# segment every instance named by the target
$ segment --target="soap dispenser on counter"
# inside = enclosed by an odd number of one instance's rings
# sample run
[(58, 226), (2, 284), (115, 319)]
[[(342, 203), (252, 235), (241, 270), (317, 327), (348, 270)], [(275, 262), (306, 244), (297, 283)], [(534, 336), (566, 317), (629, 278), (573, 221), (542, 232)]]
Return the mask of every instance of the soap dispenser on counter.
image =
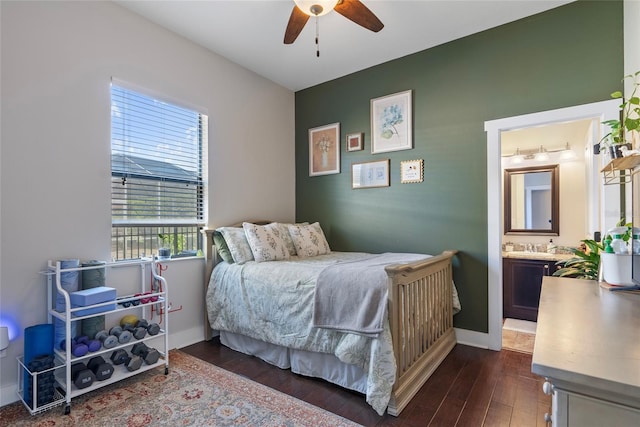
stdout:
[(552, 240), (551, 238), (547, 246), (547, 253), (551, 254), (555, 254), (557, 249), (557, 245), (553, 242), (553, 238)]
[(623, 240), (624, 235), (627, 231), (627, 227), (615, 227), (608, 231), (608, 234), (612, 236), (611, 246), (615, 254), (628, 254), (628, 250), (627, 243)]

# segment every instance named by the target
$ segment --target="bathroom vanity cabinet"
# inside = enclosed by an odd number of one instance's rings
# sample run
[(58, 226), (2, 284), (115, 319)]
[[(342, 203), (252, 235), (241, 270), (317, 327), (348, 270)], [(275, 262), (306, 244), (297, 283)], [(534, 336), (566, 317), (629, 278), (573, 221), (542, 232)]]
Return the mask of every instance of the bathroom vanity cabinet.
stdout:
[(503, 317), (526, 320), (536, 322), (538, 315), (538, 309), (543, 277), (552, 275), (557, 268), (555, 259), (525, 259), (521, 258), (503, 257)]

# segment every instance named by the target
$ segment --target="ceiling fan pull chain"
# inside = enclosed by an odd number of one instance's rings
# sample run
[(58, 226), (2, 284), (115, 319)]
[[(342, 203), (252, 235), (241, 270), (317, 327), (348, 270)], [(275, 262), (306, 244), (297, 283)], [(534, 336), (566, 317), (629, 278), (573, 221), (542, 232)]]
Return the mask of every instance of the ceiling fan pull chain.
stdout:
[(316, 38), (315, 36), (316, 49), (317, 57), (321, 56), (320, 55), (319, 48), (319, 25), (318, 16), (315, 17), (316, 25)]

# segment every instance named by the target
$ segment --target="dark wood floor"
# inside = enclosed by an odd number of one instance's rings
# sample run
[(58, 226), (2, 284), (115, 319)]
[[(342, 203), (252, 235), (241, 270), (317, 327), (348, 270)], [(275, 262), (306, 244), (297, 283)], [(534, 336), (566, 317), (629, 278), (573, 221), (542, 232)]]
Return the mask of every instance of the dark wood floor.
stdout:
[(542, 393), (543, 379), (530, 373), (531, 355), (510, 351), (495, 352), (458, 344), (410, 403), (397, 418), (386, 414), (381, 417), (366, 403), (363, 395), (349, 391), (324, 381), (297, 375), (270, 365), (257, 358), (239, 353), (222, 346), (215, 337), (212, 341), (199, 343), (183, 348), (183, 351), (227, 370), (241, 375), (366, 426), (393, 426), (414, 427), (437, 426), (512, 426), (516, 427), (545, 426), (543, 419), (545, 413), (550, 412), (551, 398)]

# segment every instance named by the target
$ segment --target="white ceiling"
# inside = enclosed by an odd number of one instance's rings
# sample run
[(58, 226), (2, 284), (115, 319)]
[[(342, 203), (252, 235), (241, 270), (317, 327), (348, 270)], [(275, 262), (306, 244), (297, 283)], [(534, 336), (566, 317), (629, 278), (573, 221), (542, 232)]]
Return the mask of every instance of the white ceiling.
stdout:
[(119, 4), (174, 32), (179, 34), (212, 51), (285, 87), (295, 91), (313, 86), (342, 76), (490, 28), (569, 3), (574, 0), (430, 0), (412, 1), (390, 0), (361, 0), (386, 26), (378, 33), (374, 33), (359, 26), (333, 11), (319, 18), (320, 58), (316, 57), (315, 38), (315, 18), (310, 19), (293, 45), (283, 45), (284, 32), (294, 4), (293, 0), (223, 0), (193, 1), (183, 0), (149, 1), (113, 0)]

